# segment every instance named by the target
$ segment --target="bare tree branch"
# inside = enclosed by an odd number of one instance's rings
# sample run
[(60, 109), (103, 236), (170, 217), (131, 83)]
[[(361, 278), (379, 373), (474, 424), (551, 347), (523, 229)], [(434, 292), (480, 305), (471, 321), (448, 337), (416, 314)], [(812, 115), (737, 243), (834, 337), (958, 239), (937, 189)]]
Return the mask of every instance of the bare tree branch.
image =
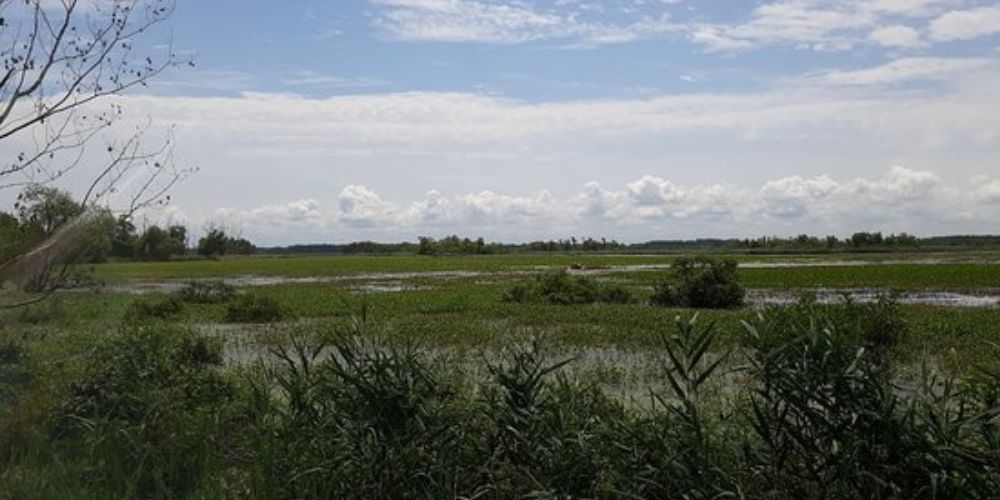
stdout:
[[(138, 46), (136, 42), (170, 17), (175, 7), (172, 0), (0, 0), (0, 146), (16, 153), (0, 160), (0, 191), (49, 184), (80, 168), (94, 169), (81, 199), (79, 218), (47, 236), (41, 244), (0, 264), (0, 282), (9, 281), (11, 271), (29, 270), (49, 281), (46, 285), (30, 284), (46, 297), (75, 264), (69, 243), (94, 214), (116, 204), (119, 217), (130, 217), (138, 210), (168, 200), (167, 192), (191, 171), (174, 166), (172, 132), (150, 147), (152, 120), (123, 135), (119, 129), (124, 125), (122, 105), (113, 98), (148, 82), (169, 68), (191, 63), (176, 56), (170, 44)], [(62, 265), (62, 270), (53, 274), (54, 267)]]

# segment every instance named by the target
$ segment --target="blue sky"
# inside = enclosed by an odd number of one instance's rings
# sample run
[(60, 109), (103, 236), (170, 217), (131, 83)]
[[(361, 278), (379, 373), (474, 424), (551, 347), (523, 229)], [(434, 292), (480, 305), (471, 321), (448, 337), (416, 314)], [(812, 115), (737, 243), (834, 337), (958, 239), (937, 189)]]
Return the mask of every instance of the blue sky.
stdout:
[(835, 233), (875, 230), (936, 234), (1000, 232), (1000, 43), (1000, 3), (981, 0), (768, 0), (744, 1), (645, 0), (305, 0), (270, 2), (179, 0), (170, 24), (148, 38), (148, 44), (167, 41), (198, 64), (163, 75), (150, 88), (122, 99), (131, 116), (176, 126), (176, 161), (201, 170), (175, 189), (172, 207), (148, 214), (149, 220), (224, 225), (265, 245), (371, 239), (391, 241), (454, 233), (513, 241), (576, 235), (640, 241), (649, 239)]
[[(995, 13), (995, 3), (911, 0), (764, 2), (537, 0), (361, 0), (266, 2), (181, 0), (171, 27), (176, 45), (196, 53), (201, 79), (193, 76), (186, 93), (232, 95), (245, 91), (290, 92), (313, 97), (410, 91), (446, 91), (488, 93), (535, 102), (646, 96), (669, 92), (746, 91), (764, 89), (775, 80), (835, 69), (867, 68), (903, 56), (974, 57), (996, 51), (996, 36), (933, 35), (930, 25), (953, 6)], [(777, 5), (817, 6), (773, 13), (770, 20), (758, 14), (760, 8)], [(882, 42), (872, 39), (879, 29), (893, 28)]]

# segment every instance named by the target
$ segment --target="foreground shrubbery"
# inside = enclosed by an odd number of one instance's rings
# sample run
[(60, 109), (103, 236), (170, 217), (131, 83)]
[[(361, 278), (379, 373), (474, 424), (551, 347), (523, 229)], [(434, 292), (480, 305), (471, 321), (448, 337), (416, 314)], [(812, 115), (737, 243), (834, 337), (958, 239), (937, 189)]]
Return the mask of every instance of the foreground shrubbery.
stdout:
[(655, 305), (674, 307), (713, 308), (718, 309), (739, 307), (743, 305), (746, 293), (739, 281), (736, 273), (737, 263), (732, 260), (723, 260), (704, 257), (696, 258), (679, 258), (671, 265), (670, 278), (656, 285), (650, 301)]
[(590, 278), (569, 276), (564, 270), (560, 272), (543, 274), (528, 282), (516, 285), (504, 292), (502, 299), (504, 302), (521, 303), (543, 303), (561, 305), (604, 303), (626, 304), (635, 302), (635, 298), (631, 292), (624, 287), (617, 285), (604, 284)]
[(650, 391), (649, 403), (633, 407), (610, 397), (597, 387), (565, 375), (561, 368), (572, 361), (548, 356), (539, 341), (513, 346), (486, 361), (485, 378), (470, 379), (459, 364), (390, 338), (364, 319), (319, 336), (297, 337), (254, 370), (221, 373), (218, 346), (193, 335), (164, 327), (126, 331), (100, 347), (103, 356), (85, 360), (81, 378), (61, 393), (39, 448), (14, 455), (1, 469), (0, 490), (25, 498), (70, 491), (81, 497), (168, 498), (201, 497), (304, 498), (991, 498), (1000, 489), (1000, 374), (991, 366), (964, 380), (941, 378), (928, 366), (918, 383), (900, 387), (892, 349), (907, 331), (894, 302), (872, 304), (804, 305), (763, 311), (749, 323), (741, 343), (730, 355), (719, 350), (713, 325), (681, 320), (663, 329), (659, 352), (662, 383)]

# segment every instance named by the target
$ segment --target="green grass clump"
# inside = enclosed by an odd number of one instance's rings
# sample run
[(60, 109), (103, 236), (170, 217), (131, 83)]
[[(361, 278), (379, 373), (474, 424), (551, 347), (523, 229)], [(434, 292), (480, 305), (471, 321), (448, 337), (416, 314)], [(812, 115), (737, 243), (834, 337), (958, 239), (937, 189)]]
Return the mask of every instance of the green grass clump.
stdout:
[(502, 298), (503, 302), (518, 303), (542, 303), (558, 305), (573, 305), (599, 303), (626, 304), (635, 303), (635, 296), (622, 286), (603, 284), (591, 279), (583, 277), (571, 277), (564, 271), (544, 274), (529, 282), (514, 285), (503, 294)]
[(736, 273), (737, 264), (734, 260), (700, 257), (691, 259), (685, 258), (678, 259), (672, 264), (669, 278), (655, 286), (651, 301), (655, 305), (671, 307), (684, 307), (718, 309), (733, 308), (742, 306), (746, 293)]
[(201, 304), (212, 304), (225, 302), (230, 300), (236, 295), (236, 291), (235, 287), (221, 280), (215, 280), (211, 281), (194, 281), (190, 282), (178, 292), (180, 299), (186, 302)]
[(167, 320), (180, 314), (183, 309), (183, 303), (175, 297), (154, 297), (137, 299), (130, 305), (125, 314), (128, 321), (137, 322), (152, 320)]
[(233, 388), (221, 371), (221, 345), (182, 329), (159, 325), (151, 328), (128, 328), (96, 344), (95, 355), (87, 357), (79, 368), (79, 375), (53, 399), (47, 418), (37, 424), (36, 434), (29, 442), (29, 447), (13, 453), (8, 475), (0, 474), (0, 491), (6, 491), (13, 498), (184, 498), (215, 479), (209, 475), (220, 444), (215, 439), (221, 436), (220, 416), (234, 394)]
[(269, 323), (282, 321), (289, 316), (287, 309), (277, 300), (273, 297), (249, 293), (240, 296), (226, 307), (225, 314), (225, 321), (233, 323)]

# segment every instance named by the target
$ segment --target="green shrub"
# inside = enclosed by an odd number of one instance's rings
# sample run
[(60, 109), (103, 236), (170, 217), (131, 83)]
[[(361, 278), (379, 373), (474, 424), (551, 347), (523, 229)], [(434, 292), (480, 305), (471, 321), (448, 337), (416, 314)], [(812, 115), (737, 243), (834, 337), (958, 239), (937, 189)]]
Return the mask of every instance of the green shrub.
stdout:
[(885, 299), (870, 305), (845, 304), (826, 306), (811, 304), (766, 310), (747, 326), (752, 376), (758, 381), (751, 397), (752, 423), (758, 442), (748, 448), (749, 458), (763, 481), (764, 493), (806, 498), (890, 497), (895, 498), (987, 498), (997, 486), (998, 468), (996, 449), (983, 429), (992, 425), (994, 430), (1000, 410), (995, 402), (983, 404), (970, 391), (960, 391), (952, 380), (942, 380), (925, 371), (923, 386), (906, 394), (895, 385), (894, 368), (886, 353), (904, 329), (894, 302)]
[(522, 303), (543, 303), (559, 305), (606, 303), (626, 304), (635, 302), (634, 296), (624, 287), (617, 285), (606, 285), (585, 277), (571, 277), (564, 271), (553, 273), (547, 273), (537, 277), (530, 282), (518, 284), (505, 291), (502, 297), (503, 302)]
[(0, 341), (0, 414), (15, 400), (19, 392), (30, 379), (30, 374), (27, 367), (27, 354), (22, 344), (3, 337)]
[(183, 309), (183, 305), (181, 301), (174, 297), (166, 297), (164, 298), (146, 298), (138, 299), (132, 303), (126, 311), (126, 319), (131, 321), (138, 322), (152, 320), (166, 320), (181, 313)]
[(187, 302), (203, 304), (210, 304), (226, 302), (234, 297), (236, 293), (235, 287), (221, 280), (213, 281), (193, 281), (188, 283), (184, 288), (179, 291), (179, 295), (182, 300)]
[(352, 329), (338, 332), (318, 340), (295, 339), (290, 346), (275, 350), (280, 364), (266, 371), (255, 385), (254, 399), (260, 402), (252, 428), (244, 434), (251, 440), (245, 445), (257, 468), (253, 475), (254, 487), (259, 497), (306, 498), (435, 498), (475, 490), (476, 473), (464, 473), (478, 462), (468, 454), (478, 449), (465, 433), (477, 420), (472, 413), (466, 413), (454, 389), (441, 380), (442, 371), (434, 366), (413, 346), (385, 342), (361, 324)]
[(236, 323), (268, 323), (282, 321), (289, 315), (287, 310), (275, 298), (254, 294), (246, 294), (240, 296), (229, 304), (226, 309), (225, 318), (227, 322)]
[(716, 309), (742, 307), (746, 292), (740, 283), (736, 272), (737, 264), (734, 260), (699, 257), (694, 259), (684, 258), (677, 259), (671, 266), (671, 276), (666, 280), (656, 285), (650, 301), (655, 305), (673, 307), (711, 308)]
[(82, 481), (95, 496), (116, 497), (147, 498), (180, 498), (212, 479), (209, 475), (214, 458), (219, 416), (234, 394), (231, 386), (218, 370), (222, 363), (221, 344), (196, 335), (185, 329), (158, 327), (129, 329), (100, 344), (97, 349), (100, 355), (87, 358), (81, 379), (73, 383), (55, 412), (49, 447), (62, 461), (69, 460), (84, 466), (87, 472)]

